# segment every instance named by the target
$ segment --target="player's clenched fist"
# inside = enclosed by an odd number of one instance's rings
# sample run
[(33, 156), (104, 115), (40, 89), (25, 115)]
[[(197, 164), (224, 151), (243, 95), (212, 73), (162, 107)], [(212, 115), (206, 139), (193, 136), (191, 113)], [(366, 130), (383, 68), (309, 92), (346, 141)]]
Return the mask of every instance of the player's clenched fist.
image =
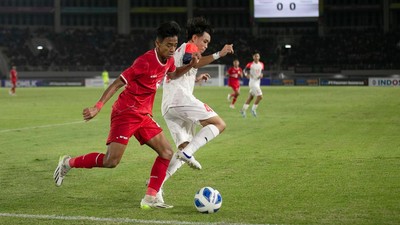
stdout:
[(200, 74), (199, 77), (198, 75), (195, 81), (198, 82), (203, 80), (206, 81), (210, 79), (212, 77), (207, 73), (202, 73), (204, 74)]
[(201, 58), (202, 57), (200, 52), (194, 52), (193, 54), (192, 52), (192, 57), (191, 64), (193, 65), (198, 63)]
[(98, 108), (94, 107), (84, 108), (82, 115), (83, 113), (83, 117), (85, 121), (88, 121), (93, 118), (98, 114), (99, 110)]

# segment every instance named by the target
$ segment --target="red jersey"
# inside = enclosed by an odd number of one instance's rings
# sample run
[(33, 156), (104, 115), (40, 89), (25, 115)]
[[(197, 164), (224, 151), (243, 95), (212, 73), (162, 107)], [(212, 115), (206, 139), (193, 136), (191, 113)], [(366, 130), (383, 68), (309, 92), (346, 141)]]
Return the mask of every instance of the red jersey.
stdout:
[(136, 59), (130, 67), (123, 71), (120, 77), (126, 85), (125, 89), (119, 96), (113, 106), (113, 110), (122, 111), (129, 109), (136, 111), (141, 114), (148, 114), (152, 115), (152, 110), (156, 92), (167, 72), (173, 72), (177, 69), (174, 64), (174, 58), (170, 57), (165, 64), (160, 62), (157, 56), (156, 49), (150, 50)]
[(229, 76), (228, 81), (228, 86), (237, 87), (241, 86), (240, 85), (239, 78), (241, 78), (243, 73), (242, 69), (240, 67), (236, 68), (232, 66), (232, 67), (229, 68), (227, 72), (228, 72)]
[(16, 82), (17, 78), (17, 73), (16, 69), (11, 69), (10, 72), (10, 78), (12, 82)]

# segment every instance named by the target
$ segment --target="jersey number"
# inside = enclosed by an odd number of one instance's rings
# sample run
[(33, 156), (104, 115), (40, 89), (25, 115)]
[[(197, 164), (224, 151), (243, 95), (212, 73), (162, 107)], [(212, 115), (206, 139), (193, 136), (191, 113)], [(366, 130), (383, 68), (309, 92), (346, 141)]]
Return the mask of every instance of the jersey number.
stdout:
[(210, 108), (212, 107), (210, 107), (206, 104), (204, 102), (204, 106), (207, 112), (212, 112), (214, 111)]

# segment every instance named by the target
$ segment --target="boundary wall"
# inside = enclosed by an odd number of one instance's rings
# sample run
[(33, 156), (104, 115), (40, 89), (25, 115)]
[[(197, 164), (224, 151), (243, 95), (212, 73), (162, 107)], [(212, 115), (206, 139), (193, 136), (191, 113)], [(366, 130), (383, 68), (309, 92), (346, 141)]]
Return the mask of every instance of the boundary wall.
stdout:
[[(337, 73), (297, 73), (293, 70), (283, 71), (278, 72), (266, 70), (264, 76), (261, 80), (261, 85), (266, 86), (356, 86), (387, 86), (400, 87), (400, 70), (357, 70), (341, 71)], [(36, 87), (59, 86), (75, 86), (98, 87), (102, 87), (101, 71), (18, 71), (19, 80), (17, 85), (20, 87)], [(203, 86), (227, 86), (227, 78), (225, 75), (227, 69), (225, 65), (213, 64), (199, 69), (197, 74), (206, 73), (210, 74), (211, 78), (208, 82), (202, 83)], [(120, 75), (121, 71), (109, 71), (111, 81)], [(0, 87), (11, 87), (10, 83), (8, 79), (4, 79), (0, 81)], [(244, 78), (240, 81), (242, 86), (248, 86), (248, 79)]]

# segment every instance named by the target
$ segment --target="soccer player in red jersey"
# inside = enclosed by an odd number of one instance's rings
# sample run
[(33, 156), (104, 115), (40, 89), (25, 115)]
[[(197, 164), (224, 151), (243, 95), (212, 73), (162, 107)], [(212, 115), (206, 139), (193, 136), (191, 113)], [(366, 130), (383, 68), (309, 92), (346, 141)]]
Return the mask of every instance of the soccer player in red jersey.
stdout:
[(107, 88), (95, 106), (83, 109), (83, 116), (84, 120), (88, 121), (96, 116), (100, 111), (103, 106), (121, 87), (126, 86), (112, 106), (110, 131), (106, 144), (108, 145), (106, 154), (95, 152), (75, 157), (65, 156), (61, 157), (58, 165), (54, 173), (54, 178), (56, 186), (61, 186), (67, 172), (72, 168), (91, 168), (96, 167), (113, 168), (118, 165), (126, 149), (128, 142), (132, 135), (139, 141), (141, 145), (146, 144), (158, 153), (152, 168), (146, 193), (140, 204), (141, 208), (171, 208), (171, 206), (158, 202), (155, 197), (166, 175), (166, 173), (173, 151), (162, 130), (158, 124), (153, 120), (152, 115), (153, 104), (156, 91), (166, 74), (171, 79), (177, 78), (188, 71), (200, 59), (201, 55), (193, 52), (193, 57), (189, 64), (178, 68), (175, 67), (173, 56), (178, 43), (178, 35), (181, 29), (176, 22), (172, 21), (161, 24), (157, 30), (157, 37), (155, 43), (155, 48), (138, 57), (129, 68), (122, 72), (120, 76)]
[(16, 87), (18, 76), (17, 78), (17, 73), (16, 66), (12, 66), (12, 70), (11, 68), (10, 72), (11, 88), (9, 92), (9, 94), (13, 96), (16, 95)]
[(239, 79), (242, 78), (243, 72), (239, 65), (240, 64), (238, 59), (234, 59), (233, 64), (228, 70), (226, 74), (228, 77), (228, 86), (232, 87), (233, 93), (229, 94), (228, 95), (227, 99), (229, 100), (227, 101), (231, 101), (230, 108), (234, 109), (235, 107), (234, 105), (237, 100), (237, 98), (240, 94), (240, 83)]

